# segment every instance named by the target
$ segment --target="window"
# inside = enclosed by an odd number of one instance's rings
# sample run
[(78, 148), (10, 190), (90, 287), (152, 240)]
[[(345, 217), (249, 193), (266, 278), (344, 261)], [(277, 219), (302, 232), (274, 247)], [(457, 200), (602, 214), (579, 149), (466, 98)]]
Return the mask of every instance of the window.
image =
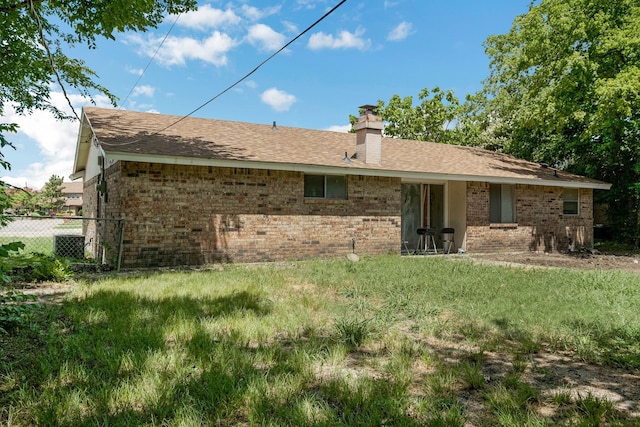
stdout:
[(507, 184), (490, 184), (490, 223), (515, 223), (515, 186)]
[(579, 211), (579, 189), (575, 188), (563, 188), (563, 214), (568, 215), (578, 215)]
[(313, 198), (340, 199), (347, 199), (346, 180), (346, 176), (342, 175), (304, 175), (304, 197)]

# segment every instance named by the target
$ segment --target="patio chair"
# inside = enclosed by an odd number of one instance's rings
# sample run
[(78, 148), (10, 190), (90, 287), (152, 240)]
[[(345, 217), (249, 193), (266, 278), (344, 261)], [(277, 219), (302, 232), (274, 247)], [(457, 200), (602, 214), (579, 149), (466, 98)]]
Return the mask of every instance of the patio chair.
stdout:
[(425, 254), (433, 250), (433, 253), (437, 253), (437, 248), (435, 240), (435, 231), (430, 228), (418, 228), (417, 233), (419, 237), (417, 246), (416, 253), (423, 253)]
[(441, 231), (441, 238), (443, 246), (443, 253), (449, 254), (454, 246), (455, 245), (454, 236), (454, 228), (443, 228)]

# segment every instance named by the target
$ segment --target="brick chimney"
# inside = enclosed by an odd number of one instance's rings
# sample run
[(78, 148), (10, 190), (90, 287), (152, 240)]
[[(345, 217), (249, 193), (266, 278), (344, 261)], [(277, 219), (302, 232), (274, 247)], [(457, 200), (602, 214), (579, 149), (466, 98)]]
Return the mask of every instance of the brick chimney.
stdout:
[(369, 105), (365, 105), (358, 108), (363, 112), (354, 126), (356, 133), (356, 157), (366, 163), (379, 165), (381, 162), (381, 146), (382, 132), (384, 125), (381, 119), (376, 113), (377, 106)]

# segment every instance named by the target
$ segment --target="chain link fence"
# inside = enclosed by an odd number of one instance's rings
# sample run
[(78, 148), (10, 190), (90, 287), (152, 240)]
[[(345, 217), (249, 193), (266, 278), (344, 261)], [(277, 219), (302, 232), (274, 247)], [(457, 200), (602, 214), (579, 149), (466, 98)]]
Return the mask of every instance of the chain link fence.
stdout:
[(3, 244), (20, 241), (26, 246), (21, 252), (50, 254), (71, 259), (77, 262), (93, 262), (120, 270), (124, 224), (124, 219), (68, 217), (18, 216), (5, 216), (9, 222), (4, 226), (0, 226), (0, 244)]

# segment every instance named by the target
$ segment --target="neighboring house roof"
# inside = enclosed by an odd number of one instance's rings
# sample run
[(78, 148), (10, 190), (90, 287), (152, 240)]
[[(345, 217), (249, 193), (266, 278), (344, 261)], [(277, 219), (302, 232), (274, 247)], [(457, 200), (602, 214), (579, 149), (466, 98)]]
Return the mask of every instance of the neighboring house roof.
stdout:
[(65, 198), (64, 202), (64, 206), (72, 207), (76, 206), (81, 208), (83, 204), (82, 194), (83, 196), (83, 182), (78, 181), (76, 182), (62, 182), (62, 192)]
[[(608, 189), (610, 185), (599, 181), (549, 168), (510, 156), (478, 148), (382, 137), (382, 159), (379, 165), (366, 163), (353, 157), (356, 150), (356, 134), (295, 128), (278, 125), (276, 130), (271, 125), (174, 116), (90, 107), (84, 108), (73, 173), (77, 176), (86, 169), (90, 142), (97, 142), (109, 159), (177, 164), (206, 165), (303, 171), (309, 173), (318, 172), (400, 177), (407, 180), (429, 180), (480, 181)], [(345, 152), (352, 162), (344, 162)]]
[(66, 195), (67, 194), (77, 194), (82, 195), (83, 193), (83, 183), (79, 181), (75, 181), (77, 182), (63, 182), (62, 185), (62, 193)]

